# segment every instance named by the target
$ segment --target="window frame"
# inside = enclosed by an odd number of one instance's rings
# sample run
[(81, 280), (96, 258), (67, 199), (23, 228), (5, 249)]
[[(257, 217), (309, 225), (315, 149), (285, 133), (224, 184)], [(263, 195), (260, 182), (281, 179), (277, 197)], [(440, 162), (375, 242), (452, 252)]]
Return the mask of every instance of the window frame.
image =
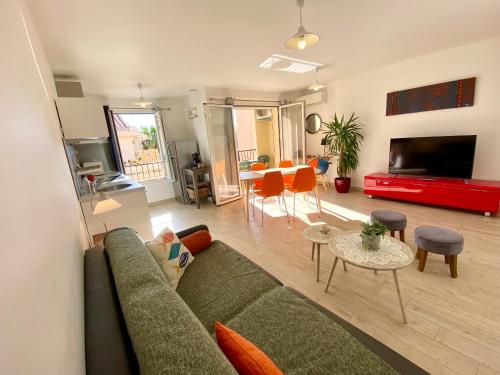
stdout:
[(155, 108), (142, 109), (140, 108), (113, 108), (111, 107), (108, 109), (111, 126), (110, 132), (114, 132), (111, 138), (111, 143), (115, 153), (118, 154), (120, 167), (122, 173), (133, 179), (133, 176), (128, 176), (125, 172), (125, 164), (122, 153), (116, 125), (114, 119), (114, 115), (127, 114), (151, 114), (154, 116), (157, 133), (159, 149), (159, 153), (162, 158), (161, 162), (164, 164), (165, 176), (159, 177), (155, 177), (142, 180), (137, 180), (138, 183), (146, 183), (162, 180), (173, 182), (174, 180), (172, 173), (172, 168), (168, 151), (166, 135), (160, 110)]

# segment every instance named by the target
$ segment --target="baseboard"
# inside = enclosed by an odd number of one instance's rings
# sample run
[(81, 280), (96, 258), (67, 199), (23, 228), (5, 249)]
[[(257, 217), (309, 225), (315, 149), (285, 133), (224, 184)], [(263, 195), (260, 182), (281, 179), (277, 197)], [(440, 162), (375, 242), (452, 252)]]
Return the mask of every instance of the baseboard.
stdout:
[(171, 198), (170, 198), (153, 202), (147, 204), (151, 207), (152, 206), (154, 206), (159, 205), (176, 201), (176, 199), (177, 198), (173, 197)]

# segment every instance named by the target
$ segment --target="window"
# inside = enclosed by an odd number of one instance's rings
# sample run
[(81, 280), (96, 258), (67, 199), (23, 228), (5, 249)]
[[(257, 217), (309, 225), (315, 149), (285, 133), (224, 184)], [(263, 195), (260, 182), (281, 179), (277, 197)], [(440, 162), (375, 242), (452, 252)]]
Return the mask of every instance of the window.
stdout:
[(141, 182), (164, 178), (170, 178), (170, 171), (165, 144), (165, 140), (162, 129), (161, 120), (157, 117), (160, 114), (150, 113), (121, 113), (113, 112), (113, 120), (119, 147), (119, 151), (124, 170), (124, 174), (136, 181)]

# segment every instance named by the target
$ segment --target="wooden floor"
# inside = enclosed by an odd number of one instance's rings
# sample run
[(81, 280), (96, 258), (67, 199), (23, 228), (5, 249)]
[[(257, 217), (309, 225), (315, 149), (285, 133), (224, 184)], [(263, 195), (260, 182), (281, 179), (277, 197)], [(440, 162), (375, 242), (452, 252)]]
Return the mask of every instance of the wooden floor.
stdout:
[[(203, 223), (208, 225), (213, 237), (224, 241), (280, 279), (286, 285), (291, 286), (342, 317), (433, 374), (500, 374), (500, 220), (499, 216), (485, 217), (478, 214), (379, 199), (370, 199), (359, 192), (340, 194), (330, 192), (321, 196), (323, 211), (320, 219), (315, 211), (314, 198), (307, 202), (297, 196), (297, 219), (288, 224), (276, 201), (265, 202), (264, 228), (261, 227), (260, 201), (256, 205), (254, 218), (250, 211), (250, 222), (245, 222), (241, 200), (217, 207), (208, 202), (204, 203), (200, 210), (173, 202), (150, 207), (155, 234), (166, 224), (177, 230)], [(462, 233), (465, 238), (465, 249), (458, 259), (458, 279), (452, 279), (442, 256), (429, 254), (425, 272), (417, 272), (417, 262), (399, 272), (408, 325), (403, 324), (392, 274), (388, 272), (375, 273), (350, 266), (346, 272), (337, 266), (328, 294), (323, 291), (333, 259), (326, 246), (322, 248), (320, 281), (316, 283), (315, 262), (311, 262), (311, 244), (302, 237), (302, 231), (311, 222), (325, 222), (343, 229), (357, 229), (371, 211), (380, 208), (393, 209), (405, 213), (408, 219), (407, 242), (415, 252), (413, 230), (420, 225), (436, 225), (450, 228)], [(292, 210), (293, 197), (287, 197), (288, 211)]]

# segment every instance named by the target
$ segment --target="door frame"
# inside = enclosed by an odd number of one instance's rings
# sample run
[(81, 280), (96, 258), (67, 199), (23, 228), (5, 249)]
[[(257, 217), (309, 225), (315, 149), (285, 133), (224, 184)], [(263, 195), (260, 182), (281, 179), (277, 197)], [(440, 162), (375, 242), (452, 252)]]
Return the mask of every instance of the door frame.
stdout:
[(303, 135), (302, 140), (302, 146), (303, 152), (302, 163), (305, 164), (306, 162), (306, 153), (307, 155), (306, 149), (305, 114), (305, 101), (298, 101), (293, 103), (282, 105), (278, 107), (279, 123), (280, 145), (280, 157), (283, 161), (283, 148), (284, 144), (283, 139), (283, 134), (282, 127), (283, 123), (282, 114), (282, 108), (286, 108), (298, 105), (301, 105), (302, 119), (303, 119), (302, 126), (302, 131)]
[[(239, 194), (236, 196), (222, 202), (219, 196), (219, 192), (218, 188), (215, 188), (216, 181), (215, 164), (215, 151), (213, 137), (213, 131), (212, 125), (210, 120), (210, 116), (208, 116), (208, 108), (210, 107), (231, 108), (231, 117), (233, 133), (233, 141), (234, 145), (236, 146), (236, 142), (234, 128), (234, 119), (235, 114), (233, 105), (213, 104), (207, 103), (203, 103), (205, 120), (207, 127), (207, 136), (209, 148), (210, 156), (213, 179), (212, 184), (212, 192), (216, 197), (216, 205), (218, 206), (224, 204), (229, 203), (242, 198), (243, 195), (239, 173), (239, 167), (240, 166), (236, 165), (236, 169), (238, 178), (238, 184)], [(237, 151), (235, 146), (235, 150), (234, 156), (235, 160), (238, 160), (237, 155)]]

